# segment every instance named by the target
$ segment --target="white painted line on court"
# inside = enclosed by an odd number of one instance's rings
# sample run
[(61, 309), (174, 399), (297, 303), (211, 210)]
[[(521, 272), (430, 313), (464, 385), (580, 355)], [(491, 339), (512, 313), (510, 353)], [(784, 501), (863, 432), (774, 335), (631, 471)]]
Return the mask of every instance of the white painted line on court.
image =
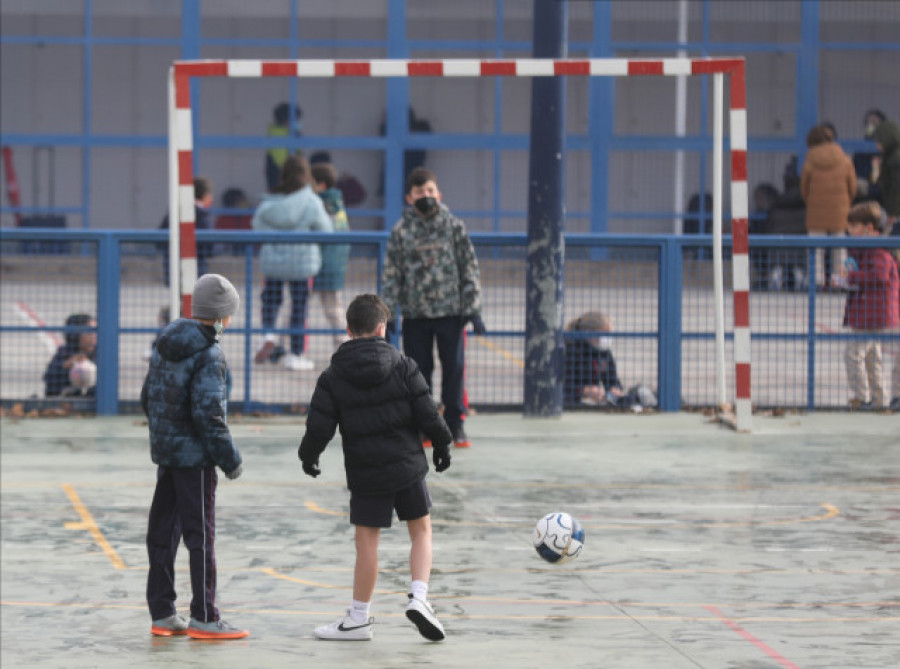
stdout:
[(706, 549), (699, 547), (645, 547), (640, 549), (643, 552), (681, 552), (690, 553), (701, 552)]
[(827, 547), (813, 547), (801, 548), (779, 547), (768, 547), (764, 550), (767, 552), (833, 552), (835, 548)]

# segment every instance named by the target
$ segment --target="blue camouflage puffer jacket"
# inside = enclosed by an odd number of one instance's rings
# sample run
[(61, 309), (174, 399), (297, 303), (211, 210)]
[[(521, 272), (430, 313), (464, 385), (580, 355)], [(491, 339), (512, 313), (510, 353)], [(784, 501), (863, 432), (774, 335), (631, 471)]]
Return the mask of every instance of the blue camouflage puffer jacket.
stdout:
[(190, 319), (178, 319), (166, 327), (160, 335), (153, 352), (148, 372), (141, 391), (141, 403), (149, 422), (152, 461), (159, 465), (177, 468), (206, 468), (217, 466), (227, 475), (241, 465), (243, 459), (234, 444), (226, 422), (226, 383), (227, 365), (213, 328)]

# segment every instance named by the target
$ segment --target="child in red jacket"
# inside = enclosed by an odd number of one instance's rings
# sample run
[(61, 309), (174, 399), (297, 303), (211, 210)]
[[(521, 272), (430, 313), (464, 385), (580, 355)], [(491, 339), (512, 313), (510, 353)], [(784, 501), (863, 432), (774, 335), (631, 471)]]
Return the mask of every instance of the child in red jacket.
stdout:
[[(861, 336), (848, 342), (844, 357), (851, 392), (850, 409), (866, 406), (879, 410), (887, 406), (883, 376), (881, 339), (867, 338), (868, 334), (886, 334), (900, 326), (900, 281), (896, 262), (888, 250), (877, 248), (855, 248), (850, 250), (842, 274), (846, 276), (849, 286), (849, 292), (845, 309), (843, 324)], [(848, 214), (848, 233), (854, 237), (880, 237), (884, 219), (881, 214), (881, 208), (876, 202), (865, 202), (854, 206)]]

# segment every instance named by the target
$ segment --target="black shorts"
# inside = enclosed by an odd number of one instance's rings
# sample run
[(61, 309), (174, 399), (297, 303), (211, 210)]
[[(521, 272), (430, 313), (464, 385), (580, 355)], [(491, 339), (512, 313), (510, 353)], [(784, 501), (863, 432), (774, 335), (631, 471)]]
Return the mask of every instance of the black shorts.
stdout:
[(362, 495), (351, 492), (350, 507), (350, 523), (366, 527), (391, 528), (393, 512), (396, 508), (398, 520), (403, 521), (414, 520), (428, 515), (432, 502), (424, 478), (409, 488), (390, 494), (370, 496)]

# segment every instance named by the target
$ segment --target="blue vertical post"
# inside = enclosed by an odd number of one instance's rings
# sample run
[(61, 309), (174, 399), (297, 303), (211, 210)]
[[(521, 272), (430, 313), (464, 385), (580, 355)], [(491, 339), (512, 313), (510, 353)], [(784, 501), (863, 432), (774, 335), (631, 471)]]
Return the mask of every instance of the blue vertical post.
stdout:
[[(200, 59), (201, 16), (200, 9), (200, 0), (182, 0), (182, 19), (181, 50), (180, 59)], [(200, 153), (197, 149), (199, 137), (199, 82), (197, 77), (192, 77), (190, 82), (192, 119), (192, 132), (194, 140), (193, 162), (194, 174), (197, 175), (200, 159)]]
[(817, 1), (801, 2), (801, 44), (797, 59), (797, 85), (795, 119), (795, 138), (798, 148), (799, 166), (802, 167), (806, 151), (805, 137), (808, 131), (818, 123), (819, 85), (819, 50), (820, 46), (819, 5)]
[(663, 243), (659, 251), (658, 320), (658, 394), (659, 408), (663, 411), (672, 412), (679, 411), (681, 407), (682, 296), (682, 269), (683, 247), (678, 238), (671, 237)]
[(112, 232), (106, 231), (98, 242), (97, 285), (97, 331), (98, 337), (97, 356), (98, 378), (96, 402), (98, 415), (116, 415), (118, 411), (119, 328), (120, 254), (119, 240)]
[[(801, 42), (797, 65), (797, 88), (795, 118), (795, 138), (798, 149), (798, 169), (802, 169), (806, 151), (805, 135), (818, 121), (818, 91), (820, 35), (819, 24), (819, 2), (801, 2)], [(816, 346), (815, 313), (816, 303), (815, 287), (816, 270), (816, 253), (813, 247), (807, 250), (809, 257), (807, 275), (809, 279), (808, 345), (807, 356), (808, 379), (807, 394), (807, 406), (810, 411), (814, 408), (816, 378), (815, 374)]]
[[(405, 140), (409, 134), (409, 80), (405, 77), (390, 77), (387, 82), (387, 90), (385, 132), (387, 143), (384, 153), (384, 204), (385, 214), (384, 229), (389, 230), (402, 215), (404, 192), (403, 184), (407, 175), (403, 175), (404, 156), (405, 146), (398, 139)], [(409, 51), (406, 36), (406, 0), (389, 0), (388, 9), (388, 40), (387, 45), (389, 58), (409, 58)]]
[[(93, 13), (93, 0), (85, 0), (84, 11), (84, 49), (83, 76), (82, 131), (84, 142), (82, 146), (81, 156), (82, 160), (82, 228), (90, 228), (90, 223), (92, 175), (91, 167), (92, 142), (88, 141), (92, 133), (92, 88), (93, 42), (92, 21)], [(51, 164), (50, 169), (55, 168)]]
[[(493, 232), (500, 232), (500, 213), (502, 205), (501, 197), (502, 189), (501, 175), (502, 169), (502, 151), (495, 145), (492, 152), (493, 156), (493, 188), (492, 197), (493, 219)], [(503, 77), (494, 77), (494, 121), (493, 125), (494, 141), (503, 134), (502, 120), (503, 113)], [(505, 8), (503, 0), (496, 0), (495, 24), (496, 46), (494, 54), (496, 58), (502, 59), (504, 55), (503, 47), (504, 37), (504, 30), (503, 26), (505, 13)], [(494, 248), (494, 255), (495, 259), (499, 249)]]
[[(562, 412), (563, 349), (562, 320), (565, 143), (565, 77), (534, 77), (532, 83), (531, 139), (529, 164), (525, 366), (524, 393), (524, 412), (526, 416), (545, 417), (559, 416)], [(535, 58), (565, 58), (567, 49), (567, 3), (553, 0), (534, 0), (533, 50)]]
[[(589, 133), (591, 145), (591, 196), (590, 229), (592, 233), (606, 233), (608, 229), (609, 199), (609, 169), (611, 141), (614, 134), (615, 102), (615, 81), (610, 77), (591, 77), (589, 85)], [(612, 9), (610, 0), (601, 0), (593, 4), (593, 40), (591, 46), (591, 58), (609, 58), (614, 56), (612, 45)], [(607, 249), (601, 247), (592, 257), (599, 260), (606, 256)]]

